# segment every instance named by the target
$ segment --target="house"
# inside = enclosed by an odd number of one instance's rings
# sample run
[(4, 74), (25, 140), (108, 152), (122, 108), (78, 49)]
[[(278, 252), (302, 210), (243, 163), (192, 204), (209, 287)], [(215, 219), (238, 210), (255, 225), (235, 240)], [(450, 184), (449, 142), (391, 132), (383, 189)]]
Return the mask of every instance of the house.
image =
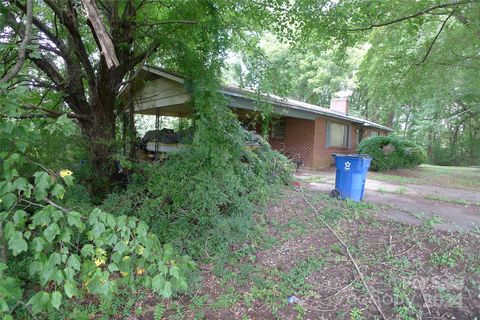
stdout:
[[(367, 120), (352, 116), (348, 114), (348, 98), (332, 99), (329, 109), (299, 101), (272, 96), (258, 96), (252, 91), (231, 87), (223, 87), (220, 92), (227, 98), (229, 106), (237, 114), (240, 121), (249, 129), (248, 125), (259, 111), (261, 103), (269, 103), (273, 108), (272, 114), (274, 118), (268, 139), (273, 148), (288, 154), (302, 162), (304, 166), (316, 169), (332, 165), (332, 153), (354, 153), (358, 144), (362, 138), (377, 135), (387, 135), (393, 129)], [(122, 92), (124, 101), (132, 101), (135, 113), (151, 115), (182, 117), (189, 117), (193, 111), (190, 103), (191, 97), (185, 86), (185, 78), (176, 73), (153, 67), (143, 67), (136, 79), (131, 85), (129, 89)]]

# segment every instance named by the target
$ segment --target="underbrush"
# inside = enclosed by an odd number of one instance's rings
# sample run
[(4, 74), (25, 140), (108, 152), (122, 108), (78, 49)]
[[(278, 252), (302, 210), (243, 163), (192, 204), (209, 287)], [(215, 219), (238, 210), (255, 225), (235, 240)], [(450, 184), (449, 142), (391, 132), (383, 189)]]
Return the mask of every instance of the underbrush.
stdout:
[(245, 240), (253, 228), (252, 214), (258, 206), (266, 203), (270, 195), (282, 185), (288, 184), (291, 178), (292, 166), (285, 157), (265, 145), (262, 149), (255, 152), (244, 148), (238, 158), (222, 163), (216, 162), (205, 154), (201, 148), (173, 156), (164, 164), (142, 164), (133, 177), (132, 182), (125, 191), (110, 194), (101, 207), (106, 211), (121, 215), (135, 216), (147, 223), (163, 242), (170, 243), (195, 258), (205, 258), (226, 251), (232, 243)]

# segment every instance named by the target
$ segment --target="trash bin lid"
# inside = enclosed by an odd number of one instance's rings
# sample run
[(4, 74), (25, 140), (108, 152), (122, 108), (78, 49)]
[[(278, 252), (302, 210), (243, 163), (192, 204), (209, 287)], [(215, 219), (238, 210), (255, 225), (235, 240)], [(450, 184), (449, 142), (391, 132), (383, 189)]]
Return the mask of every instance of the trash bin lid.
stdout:
[(342, 157), (346, 157), (363, 158), (371, 158), (371, 156), (366, 154), (332, 154), (333, 157), (337, 157), (337, 156)]

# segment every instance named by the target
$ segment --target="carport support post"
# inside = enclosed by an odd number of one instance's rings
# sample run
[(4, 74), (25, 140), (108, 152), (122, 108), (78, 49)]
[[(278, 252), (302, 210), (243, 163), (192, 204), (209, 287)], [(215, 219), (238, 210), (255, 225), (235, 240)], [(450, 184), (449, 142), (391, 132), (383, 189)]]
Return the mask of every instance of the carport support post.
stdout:
[(128, 121), (129, 133), (128, 131), (129, 136), (129, 140), (128, 142), (130, 147), (129, 148), (129, 154), (128, 158), (132, 160), (135, 160), (135, 144), (134, 146), (135, 140), (135, 132), (134, 111), (134, 105), (131, 101), (130, 104), (128, 117)]

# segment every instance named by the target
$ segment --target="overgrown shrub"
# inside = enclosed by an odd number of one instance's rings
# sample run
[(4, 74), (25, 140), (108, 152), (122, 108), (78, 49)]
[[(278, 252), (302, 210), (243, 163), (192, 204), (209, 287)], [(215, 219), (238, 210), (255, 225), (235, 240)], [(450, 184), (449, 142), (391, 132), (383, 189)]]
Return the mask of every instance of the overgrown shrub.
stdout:
[(192, 92), (196, 112), (195, 116), (195, 132), (192, 144), (188, 151), (173, 155), (165, 164), (141, 164), (126, 191), (109, 195), (104, 204), (102, 209), (119, 214), (133, 215), (146, 222), (162, 241), (173, 244), (195, 258), (204, 258), (227, 250), (231, 243), (244, 239), (253, 228), (252, 214), (256, 209), (256, 205), (266, 201), (278, 185), (288, 183), (293, 172), (293, 166), (284, 156), (271, 149), (267, 142), (263, 141), (264, 147), (255, 152), (245, 147), (245, 133), (236, 117), (227, 105), (225, 98), (218, 91), (219, 84), (213, 75), (192, 82), (187, 87)]
[(370, 155), (372, 157), (371, 170), (378, 171), (382, 171), (403, 168), (410, 168), (421, 164), (426, 161), (426, 153), (423, 148), (410, 141), (402, 140), (392, 136), (376, 136), (363, 139), (357, 148), (358, 153)]
[(127, 191), (111, 194), (104, 203), (103, 209), (120, 214), (133, 215), (146, 222), (162, 241), (172, 243), (194, 257), (199, 258), (223, 252), (234, 242), (243, 240), (253, 228), (252, 214), (256, 209), (256, 205), (264, 203), (276, 189), (275, 187), (290, 182), (293, 165), (284, 156), (273, 150), (267, 145), (255, 152), (243, 147), (238, 158), (229, 160), (226, 164), (213, 162), (206, 156), (201, 147), (173, 156), (164, 164), (142, 164)]

